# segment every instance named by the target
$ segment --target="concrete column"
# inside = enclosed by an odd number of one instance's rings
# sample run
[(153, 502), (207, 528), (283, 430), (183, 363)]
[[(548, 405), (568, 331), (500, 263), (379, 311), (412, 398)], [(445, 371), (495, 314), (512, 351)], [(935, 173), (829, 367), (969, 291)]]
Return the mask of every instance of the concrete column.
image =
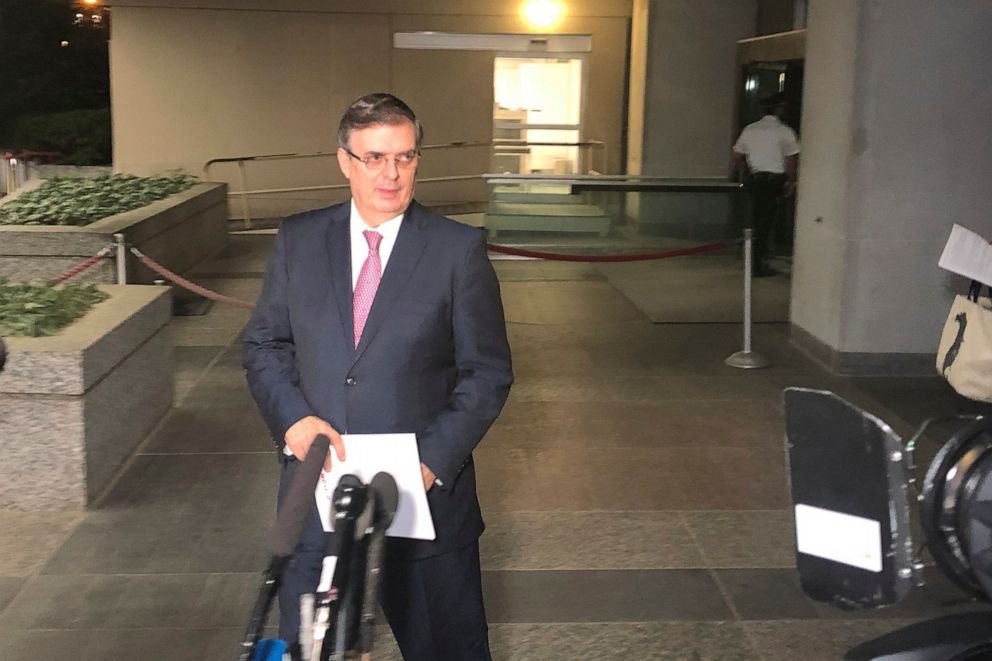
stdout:
[[(725, 177), (729, 171), (730, 148), (735, 137), (732, 133), (737, 70), (736, 65), (737, 41), (754, 35), (757, 10), (756, 0), (649, 0), (648, 15), (646, 85), (644, 92), (642, 156), (637, 164), (640, 174), (679, 177)], [(643, 17), (642, 3), (635, 3), (634, 21)], [(638, 99), (632, 93), (631, 104)]]
[(987, 35), (992, 33), (992, 5), (983, 0), (936, 3), (929, 0), (809, 0), (800, 180), (792, 300), (793, 337), (842, 373), (934, 373), (933, 358), (950, 301), (963, 280), (939, 269), (936, 264), (952, 224), (958, 222), (992, 238), (992, 112), (992, 72), (987, 63), (992, 56)]

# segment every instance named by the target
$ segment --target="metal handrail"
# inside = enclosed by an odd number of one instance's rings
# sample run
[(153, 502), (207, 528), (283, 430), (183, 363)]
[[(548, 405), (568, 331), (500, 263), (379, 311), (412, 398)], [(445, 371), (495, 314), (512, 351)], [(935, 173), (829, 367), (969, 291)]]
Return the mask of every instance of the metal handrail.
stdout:
[[(446, 143), (422, 146), (421, 151), (478, 147), (509, 146), (553, 146), (586, 147), (606, 150), (607, 142), (597, 140), (591, 140), (568, 142), (533, 141), (507, 139), (494, 139), (487, 141), (454, 141)], [(208, 160), (203, 167), (204, 175), (208, 176), (209, 168), (213, 165), (219, 163), (246, 161), (279, 160), (290, 160), (300, 158), (310, 158), (336, 156), (336, 151), (303, 152), (268, 154), (216, 158)]]
[(734, 192), (742, 190), (743, 184), (719, 178), (682, 178), (645, 175), (510, 175), (486, 174), (482, 176), (488, 185), (510, 185), (524, 183), (543, 183), (569, 185), (570, 194), (589, 191), (654, 192)]
[(650, 182), (654, 181), (680, 183), (724, 183), (738, 185), (734, 182), (728, 182), (722, 177), (676, 177), (652, 175), (633, 175), (581, 174), (575, 175), (543, 174), (508, 174), (488, 173), (481, 176), (488, 181), (496, 183), (507, 183), (519, 181), (544, 181), (551, 182), (574, 181), (641, 181)]
[[(346, 183), (342, 184), (333, 184), (286, 188), (264, 189), (255, 189), (244, 191), (231, 191), (228, 195), (249, 194), (272, 194), (288, 192), (304, 192), (322, 190), (341, 190), (349, 188), (350, 184)], [(459, 181), (477, 179), (483, 178), (486, 175), (474, 174), (472, 175), (457, 175), (441, 177), (425, 178), (417, 178), (417, 184)]]
[[(241, 202), (245, 230), (252, 227), (248, 195), (346, 189), (349, 184), (338, 184), (251, 190), (247, 188), (246, 163), (260, 161), (291, 160), (309, 158), (336, 157), (336, 151), (265, 154), (214, 158), (206, 161), (203, 167), (204, 180), (210, 181), (210, 169), (213, 165), (223, 163), (237, 163), (240, 190), (228, 192), (228, 197), (238, 196)], [(602, 150), (605, 165), (607, 144), (603, 141), (593, 140), (570, 142), (529, 142), (524, 140), (502, 139), (495, 139), (487, 141), (454, 141), (447, 143), (421, 146), (421, 151), (483, 147), (566, 146)], [(470, 180), (487, 176), (486, 175), (461, 175), (418, 179), (419, 184)]]

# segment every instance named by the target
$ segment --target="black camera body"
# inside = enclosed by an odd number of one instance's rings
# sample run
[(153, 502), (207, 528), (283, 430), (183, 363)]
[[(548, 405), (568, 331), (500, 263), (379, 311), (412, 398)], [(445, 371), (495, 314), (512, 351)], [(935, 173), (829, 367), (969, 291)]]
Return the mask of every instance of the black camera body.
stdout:
[[(879, 608), (897, 603), (922, 581), (911, 532), (911, 503), (920, 503), (919, 515), (926, 546), (940, 570), (968, 595), (988, 602), (992, 593), (992, 418), (973, 417), (964, 420), (928, 466), (921, 488), (917, 488), (915, 457), (916, 444), (928, 423), (905, 442), (885, 422), (830, 391), (788, 387), (785, 392), (786, 445), (796, 522), (797, 567), (803, 591), (811, 598), (847, 610)], [(955, 615), (911, 626), (851, 649), (845, 657), (851, 661), (941, 661), (992, 658), (992, 611)]]

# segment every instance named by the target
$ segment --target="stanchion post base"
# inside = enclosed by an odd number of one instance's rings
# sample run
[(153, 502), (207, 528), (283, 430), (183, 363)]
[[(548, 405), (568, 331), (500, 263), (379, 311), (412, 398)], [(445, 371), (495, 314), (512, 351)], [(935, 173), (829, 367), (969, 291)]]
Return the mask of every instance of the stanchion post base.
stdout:
[(770, 361), (761, 354), (752, 351), (748, 352), (740, 351), (733, 354), (724, 361), (726, 365), (736, 368), (745, 369), (756, 369), (766, 367), (770, 365)]

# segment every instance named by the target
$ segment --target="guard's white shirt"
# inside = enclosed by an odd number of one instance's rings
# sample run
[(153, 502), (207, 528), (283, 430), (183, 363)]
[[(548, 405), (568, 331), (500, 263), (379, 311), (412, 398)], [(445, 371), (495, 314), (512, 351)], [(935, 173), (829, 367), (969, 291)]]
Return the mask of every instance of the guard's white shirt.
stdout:
[[(379, 253), (381, 265), (383, 272), (397, 238), (403, 217), (403, 213), (373, 228), (368, 226), (361, 216), (353, 200), (352, 199), (350, 217), (350, 229), (352, 284), (353, 292), (357, 282), (361, 268), (369, 254), (369, 244), (362, 232), (372, 230), (382, 235), (379, 247)], [(290, 457), (293, 453), (288, 446), (284, 446), (284, 454)]]
[(799, 143), (793, 130), (773, 115), (765, 115), (762, 119), (745, 127), (733, 148), (735, 152), (745, 155), (751, 172), (785, 173), (785, 157), (798, 154), (800, 150)]

